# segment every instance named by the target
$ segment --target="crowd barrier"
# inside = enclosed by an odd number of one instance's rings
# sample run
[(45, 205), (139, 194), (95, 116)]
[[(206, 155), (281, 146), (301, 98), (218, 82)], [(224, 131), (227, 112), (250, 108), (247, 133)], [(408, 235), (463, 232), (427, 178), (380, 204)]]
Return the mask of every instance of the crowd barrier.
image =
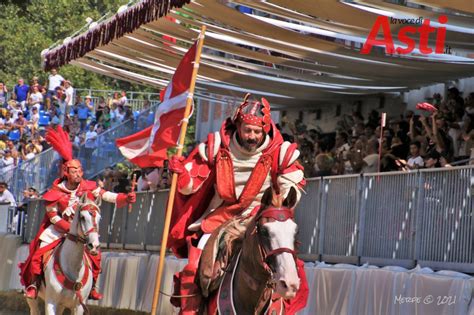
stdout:
[[(160, 98), (160, 94), (158, 93), (143, 92), (127, 91), (127, 106), (131, 107), (133, 111), (141, 111), (143, 108), (146, 101), (150, 102), (152, 105), (158, 102)], [(98, 104), (101, 96), (106, 100), (109, 98), (113, 98), (114, 94), (117, 93), (121, 96), (121, 91), (107, 90), (85, 89), (74, 89), (75, 94), (74, 97), (77, 95), (81, 95), (83, 99), (86, 95), (90, 95), (92, 100), (93, 104)]]
[(411, 268), (418, 264), (432, 268), (474, 272), (473, 256), (474, 236), (473, 206), (474, 182), (474, 167), (466, 166), (409, 172), (397, 172), (348, 176), (339, 176), (310, 180), (307, 187), (308, 192), (302, 199), (296, 212), (296, 220), (299, 225), (301, 242), (300, 253), (312, 259), (337, 263), (342, 262), (359, 264), (368, 263), (379, 265), (398, 265)]
[[(474, 279), (468, 275), (451, 271), (442, 271), (434, 272), (430, 269), (417, 267), (411, 270), (401, 267), (392, 266), (380, 268), (367, 264), (359, 267), (345, 264), (329, 265), (325, 263), (316, 263), (310, 262), (304, 264), (309, 288), (309, 296), (306, 308), (299, 312), (298, 315), (363, 314), (385, 314), (389, 315), (408, 314), (430, 315), (437, 314), (467, 315), (474, 313), (474, 304), (472, 298)], [(155, 253), (130, 251), (122, 252), (104, 250), (102, 254), (102, 272), (98, 280), (99, 291), (105, 295), (100, 302), (88, 300), (88, 304), (117, 309), (127, 309), (147, 312), (151, 311), (152, 302), (159, 256)], [(22, 245), (19, 236), (0, 234), (0, 249), (2, 253), (0, 257), (0, 290), (5, 291), (22, 289), (18, 274), (18, 263), (24, 261), (28, 254), (28, 245)], [(184, 267), (186, 260), (167, 255), (165, 262), (161, 290), (168, 294), (172, 292), (173, 275)], [(157, 310), (157, 314), (178, 314), (178, 310), (172, 307), (168, 297), (162, 295)]]
[[(474, 167), (462, 167), (404, 172), (327, 177), (320, 179), (309, 179), (300, 203), (296, 210), (296, 221), (299, 226), (300, 256), (309, 261), (324, 261), (332, 263), (340, 263), (386, 265), (396, 265), (412, 268), (419, 264), (424, 267), (453, 270), (474, 273), (473, 255), (474, 241), (474, 206), (472, 198), (474, 191)], [(168, 191), (137, 193), (137, 201), (129, 212), (127, 208), (117, 209), (113, 205), (104, 202), (101, 206), (102, 218), (100, 229), (101, 241), (106, 248), (146, 250), (157, 250), (161, 242), (165, 209)], [(44, 212), (41, 201), (30, 202), (24, 239), (29, 242), (35, 235)]]

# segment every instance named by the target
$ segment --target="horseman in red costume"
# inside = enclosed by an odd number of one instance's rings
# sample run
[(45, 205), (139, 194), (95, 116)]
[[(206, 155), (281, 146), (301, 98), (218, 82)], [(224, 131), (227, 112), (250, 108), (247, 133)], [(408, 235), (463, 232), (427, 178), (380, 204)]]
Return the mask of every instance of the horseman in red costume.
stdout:
[[(72, 157), (72, 145), (66, 132), (59, 125), (56, 130), (50, 128), (46, 135), (46, 139), (59, 154), (63, 160), (61, 171), (62, 176), (54, 181), (52, 188), (43, 195), (46, 205), (46, 213), (37, 235), (30, 245), (30, 251), (29, 256), (25, 262), (20, 264), (22, 284), (26, 287), (25, 292), (26, 298), (36, 299), (44, 267), (43, 255), (56, 247), (68, 232), (75, 212), (79, 204), (82, 194), (99, 205), (102, 200), (112, 203), (116, 203), (117, 207), (122, 207), (130, 203), (134, 203), (136, 199), (134, 191), (128, 194), (109, 192), (97, 186), (96, 182), (83, 179), (83, 169), (80, 161)], [(93, 277), (93, 287), (89, 295), (89, 299), (100, 300), (102, 296), (95, 286), (100, 270), (101, 254), (92, 255), (86, 250), (91, 262)]]
[[(202, 298), (196, 275), (202, 250), (212, 232), (224, 223), (238, 216), (246, 216), (255, 213), (260, 205), (263, 192), (270, 187), (285, 198), (291, 187), (297, 188), (299, 201), (300, 190), (305, 184), (302, 166), (296, 161), (299, 155), (296, 144), (285, 142), (271, 119), (270, 106), (267, 100), (262, 97), (261, 102), (248, 100), (248, 93), (232, 118), (228, 118), (222, 125), (220, 132), (210, 133), (205, 143), (201, 143), (190, 155), (187, 159), (173, 157), (169, 164), (171, 170), (178, 174), (178, 192), (175, 202), (168, 245), (178, 257), (188, 257), (189, 263), (175, 278), (175, 293), (186, 297), (171, 300), (174, 305), (181, 308), (181, 314), (197, 314), (202, 304)], [(301, 285), (296, 297), (286, 303), (286, 314), (293, 314), (306, 305), (308, 290), (302, 262), (298, 261), (298, 269)]]

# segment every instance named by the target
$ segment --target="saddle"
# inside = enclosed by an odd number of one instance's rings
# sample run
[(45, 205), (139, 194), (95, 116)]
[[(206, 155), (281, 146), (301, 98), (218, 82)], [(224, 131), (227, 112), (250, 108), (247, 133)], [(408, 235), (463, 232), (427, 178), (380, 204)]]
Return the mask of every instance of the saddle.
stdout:
[(198, 271), (200, 288), (203, 296), (207, 298), (213, 292), (218, 289), (223, 277), (228, 269), (232, 267), (231, 262), (234, 255), (240, 252), (245, 234), (249, 218), (237, 217), (223, 224), (212, 233), (204, 248), (200, 258)]

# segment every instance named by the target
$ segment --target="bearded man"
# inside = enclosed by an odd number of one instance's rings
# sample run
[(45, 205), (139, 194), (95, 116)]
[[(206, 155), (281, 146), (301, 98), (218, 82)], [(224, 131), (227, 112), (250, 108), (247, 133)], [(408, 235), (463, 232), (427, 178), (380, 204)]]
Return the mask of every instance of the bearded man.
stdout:
[[(295, 144), (285, 142), (271, 119), (270, 104), (262, 97), (261, 102), (248, 100), (251, 94), (247, 94), (235, 114), (223, 123), (220, 131), (208, 135), (207, 141), (194, 149), (187, 159), (174, 157), (169, 161), (170, 170), (178, 174), (178, 193), (175, 200), (168, 245), (178, 257), (188, 257), (188, 264), (175, 278), (175, 293), (185, 297), (171, 300), (174, 305), (181, 308), (181, 314), (198, 314), (203, 303), (196, 273), (202, 251), (212, 232), (227, 222), (237, 217), (247, 217), (254, 214), (260, 205), (264, 191), (270, 187), (278, 194), (285, 198), (292, 187), (296, 188), (299, 200), (300, 190), (305, 184), (303, 169), (297, 161), (299, 154)], [(302, 262), (298, 261), (298, 274), (301, 284), (295, 298), (289, 301), (286, 307), (287, 314), (293, 314), (306, 305), (308, 291)]]
[[(54, 181), (52, 188), (43, 195), (46, 206), (46, 213), (36, 237), (31, 243), (29, 249), (29, 256), (24, 263), (20, 263), (21, 274), (20, 272), (21, 282), (25, 287), (25, 296), (36, 300), (44, 266), (43, 255), (56, 247), (68, 233), (75, 213), (79, 205), (80, 199), (82, 195), (98, 204), (103, 200), (107, 202), (115, 203), (119, 208), (136, 201), (136, 196), (134, 192), (126, 194), (109, 192), (97, 186), (96, 182), (83, 179), (83, 170), (80, 160), (73, 159), (72, 148), (69, 136), (59, 125), (56, 130), (50, 127), (45, 138), (59, 154), (63, 160), (61, 171), (62, 176)], [(102, 297), (95, 286), (100, 271), (101, 255), (99, 250), (97, 255), (91, 255), (86, 248), (86, 252), (91, 263), (93, 278), (93, 287), (88, 298), (99, 301)]]

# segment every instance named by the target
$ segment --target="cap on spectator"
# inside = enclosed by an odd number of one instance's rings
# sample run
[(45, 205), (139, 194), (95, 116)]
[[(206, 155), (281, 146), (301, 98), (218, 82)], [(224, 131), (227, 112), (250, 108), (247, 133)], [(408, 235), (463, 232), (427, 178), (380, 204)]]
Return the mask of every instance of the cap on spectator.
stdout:
[(64, 80), (64, 83), (72, 84), (70, 80)]
[(2, 186), (7, 189), (8, 189), (8, 184), (6, 182), (2, 181), (0, 181), (0, 186)]
[(91, 95), (87, 95), (86, 94), (85, 99), (91, 99), (92, 98)]

